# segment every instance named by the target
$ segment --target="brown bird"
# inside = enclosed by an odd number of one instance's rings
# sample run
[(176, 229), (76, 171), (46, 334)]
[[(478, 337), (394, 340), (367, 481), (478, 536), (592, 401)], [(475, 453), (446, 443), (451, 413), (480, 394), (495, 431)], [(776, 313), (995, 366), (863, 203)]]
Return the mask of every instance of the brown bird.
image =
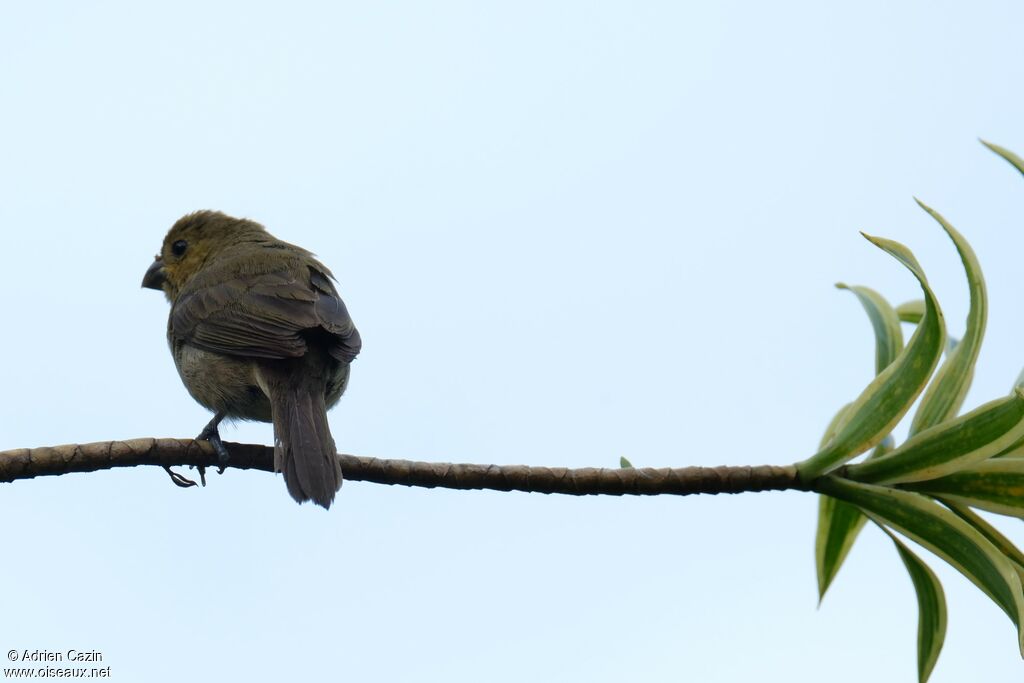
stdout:
[[(350, 363), (361, 350), (361, 338), (334, 285), (332, 273), (308, 251), (272, 237), (259, 223), (213, 211), (199, 211), (180, 218), (166, 235), (160, 252), (145, 274), (141, 286), (163, 291), (171, 304), (166, 336), (179, 374), (192, 398), (216, 414), (199, 436), (212, 444), (223, 467), (230, 457), (219, 436), (218, 425), (225, 417), (270, 422), (274, 424), (274, 467), (283, 474), (289, 493), (299, 503), (310, 500), (328, 509), (342, 483), (342, 473), (325, 411), (337, 403), (348, 383)], [(189, 481), (172, 473), (178, 483)]]

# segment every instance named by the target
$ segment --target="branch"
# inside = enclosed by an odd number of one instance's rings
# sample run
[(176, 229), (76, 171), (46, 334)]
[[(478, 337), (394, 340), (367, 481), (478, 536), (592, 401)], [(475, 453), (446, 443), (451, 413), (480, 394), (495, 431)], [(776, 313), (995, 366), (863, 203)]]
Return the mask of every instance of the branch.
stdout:
[[(392, 485), (569, 494), (574, 495), (676, 495), (754, 492), (769, 490), (810, 490), (810, 486), (799, 481), (795, 467), (763, 466), (656, 468), (561, 468), (467, 464), (433, 463), (339, 455), (345, 479)], [(207, 441), (143, 438), (139, 439), (0, 451), (0, 482), (139, 465), (216, 467), (216, 456)], [(261, 445), (226, 443), (231, 456), (229, 467), (273, 472), (273, 448)]]

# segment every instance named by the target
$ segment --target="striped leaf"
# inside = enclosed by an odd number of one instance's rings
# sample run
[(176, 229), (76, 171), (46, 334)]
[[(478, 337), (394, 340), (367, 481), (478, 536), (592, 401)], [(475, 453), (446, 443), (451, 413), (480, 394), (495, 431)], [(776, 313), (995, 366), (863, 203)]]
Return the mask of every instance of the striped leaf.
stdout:
[(937, 496), (960, 505), (970, 506), (1009, 516), (1024, 517), (1024, 457), (1011, 456), (992, 459), (937, 479), (901, 485), (901, 488)]
[[(1021, 439), (999, 453), (997, 457), (1018, 456), (1024, 455), (1024, 439)], [(1018, 389), (1024, 389), (1024, 385), (1017, 385)]]
[[(854, 506), (828, 496), (820, 496), (818, 522), (815, 544), (816, 569), (820, 601), (824, 597), (866, 521), (866, 517)], [(888, 302), (875, 291), (865, 287), (838, 284), (837, 287), (849, 290), (857, 296), (869, 318), (874, 331), (876, 352), (876, 374), (883, 370), (896, 359), (903, 346), (902, 332), (897, 314)], [(836, 415), (827, 428), (819, 448), (824, 448), (833, 438), (847, 415), (850, 404), (846, 404)], [(891, 434), (876, 447), (871, 457), (877, 457), (892, 449)]]
[[(900, 322), (915, 324), (919, 323), (924, 313), (924, 300), (914, 300), (900, 305), (895, 310)], [(947, 356), (953, 352), (959, 343), (959, 339), (947, 334), (946, 352)]]
[(854, 542), (866, 521), (866, 517), (853, 505), (831, 497), (822, 495), (819, 499), (818, 526), (815, 545), (815, 557), (820, 602), (837, 574)]
[(960, 410), (973, 377), (973, 368), (979, 353), (987, 321), (987, 293), (980, 265), (973, 250), (965, 239), (938, 213), (920, 201), (915, 199), (919, 205), (937, 221), (952, 240), (959, 254), (968, 280), (970, 303), (964, 336), (958, 343), (951, 344), (946, 362), (941, 366), (923, 396), (910, 428), (911, 436), (955, 416)]
[(1009, 396), (989, 402), (958, 418), (941, 423), (916, 435), (885, 456), (849, 466), (844, 474), (851, 479), (871, 483), (903, 483), (935, 479), (991, 458), (1014, 444), (1024, 436), (1024, 390), (1018, 389)]
[(1020, 172), (1024, 175), (1024, 159), (1009, 150), (998, 145), (982, 140), (981, 141), (984, 145), (1010, 163)]
[(941, 311), (923, 272), (910, 250), (897, 242), (864, 235), (871, 242), (891, 255), (907, 267), (918, 280), (925, 296), (926, 313), (906, 346), (896, 359), (871, 382), (851, 405), (848, 418), (833, 440), (815, 455), (796, 465), (803, 481), (811, 480), (876, 445), (887, 435), (905, 414), (926, 384), (937, 364), (945, 342), (945, 327)]
[(925, 310), (925, 301), (919, 299), (906, 302), (897, 306), (895, 310), (901, 322), (905, 322), (915, 324), (919, 323), (924, 316)]
[(963, 574), (991, 598), (1010, 618), (1018, 629), (1018, 647), (1024, 657), (1024, 632), (1020, 628), (1024, 614), (1024, 595), (1021, 588), (1021, 580), (1011, 561), (1006, 557), (981, 533), (954, 513), (923, 495), (891, 488), (859, 483), (831, 476), (823, 477), (816, 482), (816, 488), (819, 492), (839, 498), (857, 506), (877, 523), (894, 529), (937, 555)]
[[(819, 499), (818, 525), (815, 542), (815, 558), (820, 602), (838, 571), (867, 518), (855, 507), (832, 497), (821, 495)], [(827, 445), (834, 437), (847, 414), (851, 404), (845, 404), (836, 414), (827, 426), (819, 447)]]
[(924, 683), (928, 680), (943, 646), (947, 624), (947, 613), (945, 597), (941, 584), (932, 570), (889, 531), (882, 527), (890, 537), (895, 545), (913, 583), (918, 601), (919, 611), (918, 636), (918, 671), (919, 683)]
[(943, 501), (950, 509), (980, 532), (1004, 555), (1015, 565), (1019, 573), (1024, 570), (1024, 553), (1011, 541), (990, 523), (968, 507), (947, 501)]
[(878, 374), (894, 361), (903, 347), (903, 338), (898, 315), (888, 302), (877, 292), (867, 287), (861, 286), (849, 286), (839, 282), (835, 287), (850, 291), (858, 298), (868, 316), (873, 328), (876, 347), (876, 374)]

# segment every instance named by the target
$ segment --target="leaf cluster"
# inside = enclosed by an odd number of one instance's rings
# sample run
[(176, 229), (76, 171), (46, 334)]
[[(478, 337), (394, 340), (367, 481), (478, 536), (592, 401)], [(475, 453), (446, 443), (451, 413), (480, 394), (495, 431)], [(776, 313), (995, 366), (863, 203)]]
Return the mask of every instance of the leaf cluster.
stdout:
[[(980, 264), (969, 244), (940, 214), (918, 200), (921, 207), (942, 227), (957, 249), (966, 274), (970, 295), (970, 307), (962, 340), (948, 338), (942, 311), (922, 268), (910, 250), (895, 241), (864, 235), (867, 239), (905, 266), (919, 283), (924, 298), (893, 307), (878, 293), (864, 286), (836, 285), (855, 294), (869, 317), (875, 336), (876, 376), (856, 399), (841, 408), (826, 430), (818, 453), (796, 465), (801, 479), (821, 494), (815, 549), (819, 594), (823, 597), (866, 522), (870, 520), (891, 538), (916, 590), (919, 608), (918, 673), (921, 683), (928, 679), (943, 645), (948, 618), (943, 590), (935, 574), (901, 539), (908, 538), (953, 566), (989, 596), (1018, 628), (1018, 647), (1024, 656), (1024, 553), (975, 510), (1024, 518), (1024, 389), (1018, 384), (1011, 393), (961, 415), (960, 410), (971, 383), (987, 320), (987, 295)], [(892, 433), (920, 397), (920, 402), (911, 420), (908, 439), (896, 446)], [(1024, 160), (1000, 146), (983, 143), (1023, 173)], [(915, 325), (912, 337), (904, 344), (902, 324)]]

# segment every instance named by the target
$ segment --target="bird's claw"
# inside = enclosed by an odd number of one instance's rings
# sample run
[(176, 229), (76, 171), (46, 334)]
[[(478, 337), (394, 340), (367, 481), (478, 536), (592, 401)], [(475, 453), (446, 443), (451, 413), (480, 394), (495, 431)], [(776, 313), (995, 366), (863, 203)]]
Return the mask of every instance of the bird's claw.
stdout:
[[(170, 467), (165, 465), (164, 468), (174, 484), (180, 487), (185, 488), (193, 487), (197, 485), (196, 482), (178, 473), (173, 471)], [(205, 487), (205, 479), (203, 484)]]
[(202, 465), (196, 466), (190, 466), (190, 469), (196, 469), (199, 473), (201, 485), (204, 487), (206, 486), (206, 476), (205, 478), (206, 467)]

